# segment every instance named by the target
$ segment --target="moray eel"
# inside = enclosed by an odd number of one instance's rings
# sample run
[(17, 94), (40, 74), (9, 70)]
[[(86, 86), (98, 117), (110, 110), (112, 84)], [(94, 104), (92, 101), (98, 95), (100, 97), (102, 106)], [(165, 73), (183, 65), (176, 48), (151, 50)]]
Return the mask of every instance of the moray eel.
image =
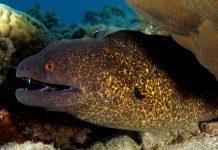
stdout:
[(175, 43), (170, 37), (156, 36), (149, 36), (139, 32), (133, 31), (118, 31), (100, 39), (82, 39), (64, 40), (53, 43), (37, 54), (23, 60), (17, 68), (16, 77), (23, 78), (45, 85), (40, 89), (16, 89), (16, 96), (18, 101), (26, 105), (45, 108), (47, 110), (65, 112), (73, 115), (78, 118), (94, 124), (107, 127), (139, 131), (154, 130), (168, 130), (189, 125), (201, 121), (205, 121), (217, 118), (218, 114), (217, 91), (218, 87), (215, 77), (200, 65), (192, 54)]

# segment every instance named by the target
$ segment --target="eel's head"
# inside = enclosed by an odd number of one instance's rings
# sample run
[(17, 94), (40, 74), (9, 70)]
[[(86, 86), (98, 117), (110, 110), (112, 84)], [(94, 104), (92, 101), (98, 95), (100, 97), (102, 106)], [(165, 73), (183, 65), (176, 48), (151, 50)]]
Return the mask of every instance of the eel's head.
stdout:
[[(81, 88), (82, 84), (79, 71), (80, 71), (79, 65), (76, 64), (80, 56), (77, 52), (76, 48), (71, 48), (71, 41), (59, 41), (61, 42), (56, 42), (50, 45), (43, 50), (37, 54), (29, 57), (25, 59), (19, 64), (15, 75), (19, 78), (23, 78), (28, 80), (29, 84), (37, 84), (41, 87), (35, 86), (39, 89), (30, 89), (26, 88), (22, 89), (17, 89), (15, 94), (18, 101), (26, 105), (32, 106), (41, 107), (52, 110), (60, 111), (57, 109), (73, 105), (80, 99), (81, 93)], [(74, 45), (82, 46), (78, 43), (77, 45), (77, 40), (75, 40)]]

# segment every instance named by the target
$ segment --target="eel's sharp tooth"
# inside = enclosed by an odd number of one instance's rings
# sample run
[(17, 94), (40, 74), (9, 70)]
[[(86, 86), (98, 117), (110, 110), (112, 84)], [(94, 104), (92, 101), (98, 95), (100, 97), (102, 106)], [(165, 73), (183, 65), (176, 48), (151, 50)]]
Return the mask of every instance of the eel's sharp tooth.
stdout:
[(43, 92), (44, 92), (49, 90), (50, 88), (51, 87), (47, 86), (41, 89), (39, 90)]
[(31, 79), (29, 77), (28, 82), (28, 84), (31, 84)]

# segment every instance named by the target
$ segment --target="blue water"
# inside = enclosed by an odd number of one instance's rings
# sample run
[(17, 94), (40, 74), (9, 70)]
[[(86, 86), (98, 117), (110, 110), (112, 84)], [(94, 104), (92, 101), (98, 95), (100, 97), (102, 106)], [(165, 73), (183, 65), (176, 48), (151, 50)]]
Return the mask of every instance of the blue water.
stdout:
[(64, 23), (68, 24), (69, 23), (78, 22), (82, 21), (84, 14), (87, 10), (93, 10), (97, 11), (101, 9), (103, 6), (107, 4), (112, 5), (118, 5), (126, 9), (131, 13), (133, 13), (129, 7), (125, 4), (124, 0), (0, 0), (0, 2), (8, 5), (18, 10), (25, 11), (29, 8), (37, 4), (40, 4), (41, 8), (46, 11), (51, 11), (55, 12), (58, 16), (61, 22)]

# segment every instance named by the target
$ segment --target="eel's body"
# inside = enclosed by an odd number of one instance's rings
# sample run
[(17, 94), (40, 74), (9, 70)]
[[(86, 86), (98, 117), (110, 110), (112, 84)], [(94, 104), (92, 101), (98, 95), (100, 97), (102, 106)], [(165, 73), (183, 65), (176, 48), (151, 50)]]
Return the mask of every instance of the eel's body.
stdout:
[[(40, 90), (30, 90), (18, 89), (16, 92), (17, 99), (23, 104), (45, 108), (50, 110), (67, 112), (83, 120), (99, 125), (108, 127), (140, 131), (145, 130), (173, 129), (184, 126), (188, 126), (192, 123), (218, 118), (218, 101), (217, 92), (218, 88), (216, 80), (212, 75), (199, 65), (193, 55), (178, 45), (170, 38), (159, 36), (148, 36), (138, 32), (130, 31), (118, 31), (102, 39), (92, 39), (86, 40), (78, 39), (67, 41), (61, 41), (52, 44), (39, 53), (24, 60), (19, 64), (17, 71), (17, 76), (29, 78), (51, 84), (47, 87)], [(70, 89), (64, 90), (59, 86), (54, 88), (52, 84), (70, 86)]]

